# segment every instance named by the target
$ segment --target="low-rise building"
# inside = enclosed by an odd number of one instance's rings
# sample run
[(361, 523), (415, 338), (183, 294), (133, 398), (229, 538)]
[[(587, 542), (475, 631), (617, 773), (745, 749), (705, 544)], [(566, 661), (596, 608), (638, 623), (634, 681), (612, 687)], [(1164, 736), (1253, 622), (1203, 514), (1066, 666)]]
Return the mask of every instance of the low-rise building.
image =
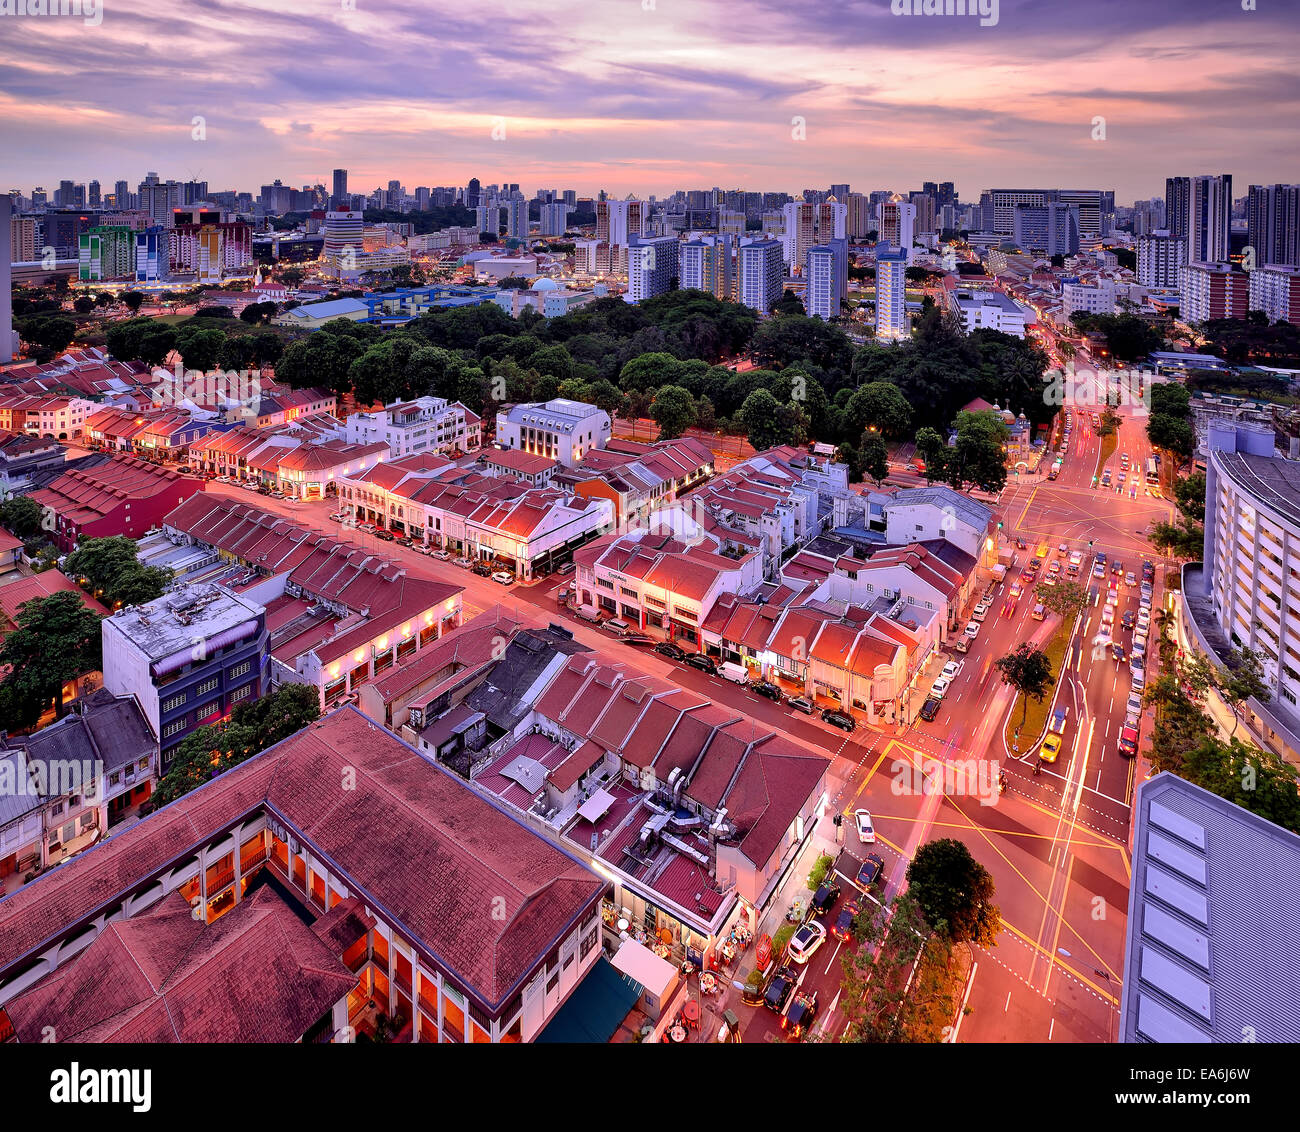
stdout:
[[(959, 314), (968, 333), (979, 328), (993, 329), (1020, 338), (1024, 338), (1027, 311), (1006, 294), (991, 290), (970, 290), (960, 289), (947, 292), (949, 308)], [(1028, 321), (1033, 322), (1032, 315)]]
[(555, 460), (566, 468), (574, 468), (590, 450), (606, 447), (612, 433), (612, 424), (608, 413), (592, 405), (561, 398), (543, 403), (519, 404), (497, 413), (496, 442), (502, 448), (515, 449)]
[(559, 467), (555, 460), (521, 451), (508, 450), (490, 450), (482, 467), (486, 475), (508, 477), (536, 487), (547, 486)]
[(380, 441), (388, 445), (389, 454), (394, 460), (425, 452), (455, 455), (478, 449), (482, 443), (481, 418), (460, 403), (432, 397), (422, 397), (413, 401), (393, 403), (378, 411), (353, 413), (347, 418), (345, 436), (351, 444), (368, 444)]

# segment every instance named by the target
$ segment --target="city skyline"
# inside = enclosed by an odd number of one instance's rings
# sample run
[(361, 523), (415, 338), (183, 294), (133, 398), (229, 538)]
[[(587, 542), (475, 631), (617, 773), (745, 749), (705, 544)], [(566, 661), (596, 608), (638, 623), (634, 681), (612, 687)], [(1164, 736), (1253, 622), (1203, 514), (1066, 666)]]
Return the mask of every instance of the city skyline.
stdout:
[[(689, 25), (671, 0), (632, 1), (617, 21), (577, 4), (485, 6), (427, 29), (415, 4), (390, 4), (381, 12), (324, 8), (318, 17), (255, 4), (157, 14), (112, 10), (98, 27), (77, 20), (17, 21), (0, 50), (10, 185), (51, 189), (61, 179), (137, 182), (146, 172), (247, 190), (279, 177), (287, 184), (329, 184), (332, 168), (346, 166), (354, 192), (399, 179), (408, 187), (499, 180), (613, 195), (664, 196), (679, 188), (712, 186), (790, 192), (844, 180), (863, 190), (951, 179), (965, 201), (994, 184), (1112, 186), (1122, 202), (1159, 196), (1167, 176), (1230, 170), (1240, 186), (1290, 180), (1273, 155), (1284, 153), (1300, 96), (1288, 65), (1300, 35), (1278, 15), (1210, 2), (1094, 5), (1085, 26), (1071, 10), (1043, 12), (1031, 3), (1002, 0), (997, 25), (981, 28), (978, 19), (894, 17), (887, 1), (830, 3), (792, 13), (764, 1), (746, 26), (734, 26), (722, 4), (693, 5)], [(247, 59), (279, 44), (293, 55), (287, 64), (251, 70)], [(809, 28), (834, 28), (834, 42), (806, 35)], [(1051, 59), (1050, 83), (1038, 61)]]

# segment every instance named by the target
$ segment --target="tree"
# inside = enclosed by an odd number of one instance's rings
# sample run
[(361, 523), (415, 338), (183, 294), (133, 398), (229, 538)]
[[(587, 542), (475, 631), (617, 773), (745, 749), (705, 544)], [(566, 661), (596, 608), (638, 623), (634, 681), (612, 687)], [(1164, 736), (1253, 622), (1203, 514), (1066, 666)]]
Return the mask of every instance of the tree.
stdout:
[(665, 385), (677, 385), (680, 379), (681, 363), (671, 354), (659, 351), (642, 354), (625, 363), (618, 376), (619, 387), (625, 391), (649, 392)]
[(946, 445), (942, 436), (934, 429), (927, 426), (917, 430), (915, 437), (915, 448), (925, 465), (927, 480), (941, 479), (942, 461), (946, 451)]
[(95, 300), (87, 295), (80, 295), (73, 302), (74, 309), (79, 315), (88, 315), (95, 308)]
[(161, 596), (172, 577), (170, 570), (144, 566), (137, 557), (137, 543), (124, 536), (85, 540), (65, 561), (65, 569), (69, 576), (78, 579), (85, 588), (110, 608), (142, 604)]
[(861, 387), (852, 395), (845, 409), (848, 424), (856, 433), (873, 428), (884, 436), (896, 437), (904, 435), (911, 426), (912, 409), (898, 387), (888, 382), (871, 382)]
[(1204, 472), (1196, 472), (1181, 479), (1175, 484), (1174, 493), (1179, 509), (1189, 522), (1199, 524), (1204, 522), (1206, 502), (1206, 477)]
[(1090, 599), (1088, 588), (1079, 583), (1062, 579), (1057, 585), (1049, 587), (1040, 587), (1038, 591), (1038, 599), (1048, 611), (1063, 617), (1072, 616), (1085, 608)]
[(66, 683), (88, 672), (97, 670), (102, 666), (100, 620), (75, 592), (61, 591), (46, 597), (31, 599), (20, 607), (15, 630), (6, 636), (0, 646), (0, 665), (11, 666), (3, 687), (10, 689), (6, 698), (25, 723), (35, 722), (52, 700), (58, 716), (63, 714), (63, 688)]
[(126, 305), (129, 311), (134, 315), (139, 309), (144, 301), (144, 294), (133, 291), (127, 291), (121, 295), (121, 302)]
[(1179, 462), (1184, 462), (1192, 456), (1194, 449), (1195, 435), (1189, 419), (1172, 416), (1162, 412), (1154, 412), (1148, 417), (1147, 428), (1148, 438), (1152, 445), (1178, 457)]
[(996, 666), (1001, 673), (1003, 682), (1015, 688), (1022, 697), (1022, 727), (1027, 716), (1028, 701), (1031, 697), (1041, 703), (1047, 692), (1055, 685), (1050, 660), (1046, 653), (1025, 641), (1015, 651), (996, 660)]
[(1150, 542), (1160, 553), (1184, 560), (1193, 560), (1199, 558), (1203, 551), (1203, 530), (1200, 526), (1189, 523), (1184, 519), (1174, 523), (1159, 521), (1152, 525), (1149, 536)]
[(954, 943), (968, 942), (987, 947), (994, 946), (1001, 927), (1000, 911), (993, 902), (994, 884), (991, 874), (973, 858), (965, 843), (954, 839), (941, 839), (920, 845), (907, 869), (908, 893), (921, 908), (929, 928)]
[(33, 536), (41, 529), (42, 508), (28, 496), (17, 496), (6, 500), (0, 506), (0, 523), (14, 535), (22, 539), (26, 539)]
[(43, 316), (26, 320), (20, 329), (22, 338), (56, 354), (66, 349), (76, 335), (76, 324), (67, 318)]
[(200, 329), (188, 333), (180, 332), (177, 337), (176, 348), (187, 368), (204, 371), (216, 368), (218, 357), (226, 339), (225, 332), (215, 329)]
[(766, 389), (758, 389), (748, 396), (741, 407), (739, 416), (749, 442), (756, 451), (763, 451), (776, 446), (779, 442), (777, 415), (780, 405), (774, 396)]
[(869, 434), (863, 437), (860, 453), (862, 474), (872, 479), (878, 488), (888, 474), (888, 456), (886, 446), (882, 438), (874, 434)]
[(318, 694), (314, 686), (291, 683), (266, 696), (237, 705), (228, 722), (200, 728), (185, 738), (178, 748), (167, 774), (160, 781), (154, 797), (156, 805), (164, 805), (203, 785), (223, 772), (290, 736), (320, 716)]
[(943, 469), (943, 481), (960, 490), (964, 490), (969, 483), (993, 494), (1000, 492), (1006, 485), (1006, 471), (1004, 445), (1009, 436), (1007, 426), (992, 412), (959, 412), (956, 423), (956, 445), (947, 455)]
[(688, 391), (676, 385), (666, 385), (658, 388), (650, 407), (650, 415), (660, 427), (659, 439), (672, 439), (678, 437), (695, 424), (698, 417), (698, 411), (694, 400)]
[(1233, 712), (1234, 720), (1230, 738), (1234, 735), (1239, 722), (1238, 713), (1242, 704), (1252, 698), (1266, 703), (1270, 696), (1259, 654), (1248, 646), (1228, 653), (1225, 659), (1225, 664), (1218, 670), (1216, 683), (1220, 693)]

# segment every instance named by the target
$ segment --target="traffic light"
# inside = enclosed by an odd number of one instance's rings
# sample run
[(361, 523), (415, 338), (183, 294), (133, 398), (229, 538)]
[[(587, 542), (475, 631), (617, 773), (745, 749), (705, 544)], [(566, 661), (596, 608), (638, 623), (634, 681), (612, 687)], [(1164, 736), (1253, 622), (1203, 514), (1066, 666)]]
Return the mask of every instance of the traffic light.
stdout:
[(1094, 544), (1094, 540), (1090, 539), (1089, 544), (1088, 543), (1090, 551), (1092, 549)]
[(1003, 521), (999, 520), (998, 523), (998, 529), (1001, 530), (1003, 529)]

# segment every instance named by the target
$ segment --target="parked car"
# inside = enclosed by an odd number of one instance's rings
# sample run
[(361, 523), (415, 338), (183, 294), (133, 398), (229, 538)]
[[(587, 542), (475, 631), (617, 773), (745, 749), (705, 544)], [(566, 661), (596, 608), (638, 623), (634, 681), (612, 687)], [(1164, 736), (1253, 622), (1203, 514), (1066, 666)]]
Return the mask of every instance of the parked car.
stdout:
[(624, 643), (644, 647), (649, 647), (655, 643), (655, 639), (649, 635), (644, 633), (634, 631), (623, 634), (622, 639)]
[(346, 512), (336, 512), (330, 514), (328, 517), (330, 521), (341, 523), (348, 517)]
[(398, 544), (405, 547), (410, 547), (414, 545), (414, 540), (407, 536), (403, 536), (396, 539)]
[(432, 550), (430, 553), (433, 558), (443, 561), (451, 560), (451, 553), (445, 550)]
[(942, 700), (944, 697), (950, 685), (950, 681), (942, 676), (935, 680), (929, 692), (929, 697)]
[(511, 585), (515, 580), (515, 575), (506, 571), (497, 571), (490, 574), (493, 581), (503, 585)]
[(572, 562), (567, 562), (560, 565), (555, 571), (556, 574), (560, 576), (566, 576), (569, 574), (573, 573), (576, 568), (575, 564)]
[(1118, 742), (1118, 750), (1124, 757), (1133, 758), (1137, 756), (1139, 732), (1136, 726), (1125, 726), (1121, 731)]
[(752, 691), (779, 704), (783, 698), (783, 694), (777, 686), (767, 681), (756, 681), (750, 685)]
[(949, 661), (945, 665), (940, 676), (945, 679), (951, 682), (960, 672), (964, 666), (964, 661)]
[(965, 627), (964, 631), (964, 635), (972, 640), (978, 637), (980, 629), (980, 625), (974, 621), (969, 621)]
[(815, 706), (810, 700), (805, 697), (790, 697), (787, 702), (788, 706), (793, 709), (808, 715), (814, 714), (815, 710)]
[(786, 1003), (797, 981), (797, 976), (794, 970), (788, 966), (782, 966), (774, 974), (769, 982), (763, 998), (764, 1005), (769, 1009), (779, 1014), (783, 1012)]
[(373, 534), (377, 540), (388, 542), (395, 541), (395, 537), (390, 531), (382, 529), (376, 529)]
[(930, 697), (924, 702), (919, 712), (919, 717), (927, 722), (933, 722), (937, 716), (941, 707), (942, 702), (939, 698)]
[(884, 863), (882, 858), (875, 854), (867, 854), (859, 870), (857, 878), (857, 884), (864, 889), (868, 888), (882, 878)]
[(842, 729), (849, 733), (856, 729), (856, 721), (848, 713), (835, 709), (828, 708), (823, 710), (821, 716), (822, 720)]
[(800, 965), (807, 963), (825, 941), (827, 933), (826, 929), (819, 921), (811, 920), (797, 929), (791, 938), (788, 947), (791, 960)]
[(1126, 706), (1126, 712), (1128, 716), (1135, 717), (1140, 716), (1143, 710), (1142, 697), (1140, 693), (1134, 691), (1129, 694)]
[(1153, 582), (1154, 578), (1154, 565), (1149, 561), (1144, 561), (1142, 565), (1142, 577), (1144, 581)]
[(676, 661), (681, 661), (685, 659), (687, 654), (681, 647), (670, 641), (664, 641), (655, 646), (655, 652)]
[(715, 662), (709, 657), (703, 654), (694, 653), (687, 655), (684, 659), (684, 663), (712, 675), (717, 675), (718, 670)]
[(1138, 582), (1136, 576), (1131, 570), (1125, 574), (1125, 585), (1132, 586)]
[(855, 813), (855, 821), (859, 838), (864, 843), (873, 843), (877, 840), (870, 812), (864, 809), (857, 809)]
[(833, 880), (822, 882), (811, 900), (810, 910), (813, 915), (824, 915), (830, 912), (840, 897), (840, 889), (838, 883)]
[(458, 557), (453, 560), (453, 564), (459, 567), (465, 568), (469, 568), (475, 564), (467, 557)]
[(969, 652), (970, 640), (963, 636), (958, 638), (952, 645), (953, 650), (958, 653), (963, 655)]

